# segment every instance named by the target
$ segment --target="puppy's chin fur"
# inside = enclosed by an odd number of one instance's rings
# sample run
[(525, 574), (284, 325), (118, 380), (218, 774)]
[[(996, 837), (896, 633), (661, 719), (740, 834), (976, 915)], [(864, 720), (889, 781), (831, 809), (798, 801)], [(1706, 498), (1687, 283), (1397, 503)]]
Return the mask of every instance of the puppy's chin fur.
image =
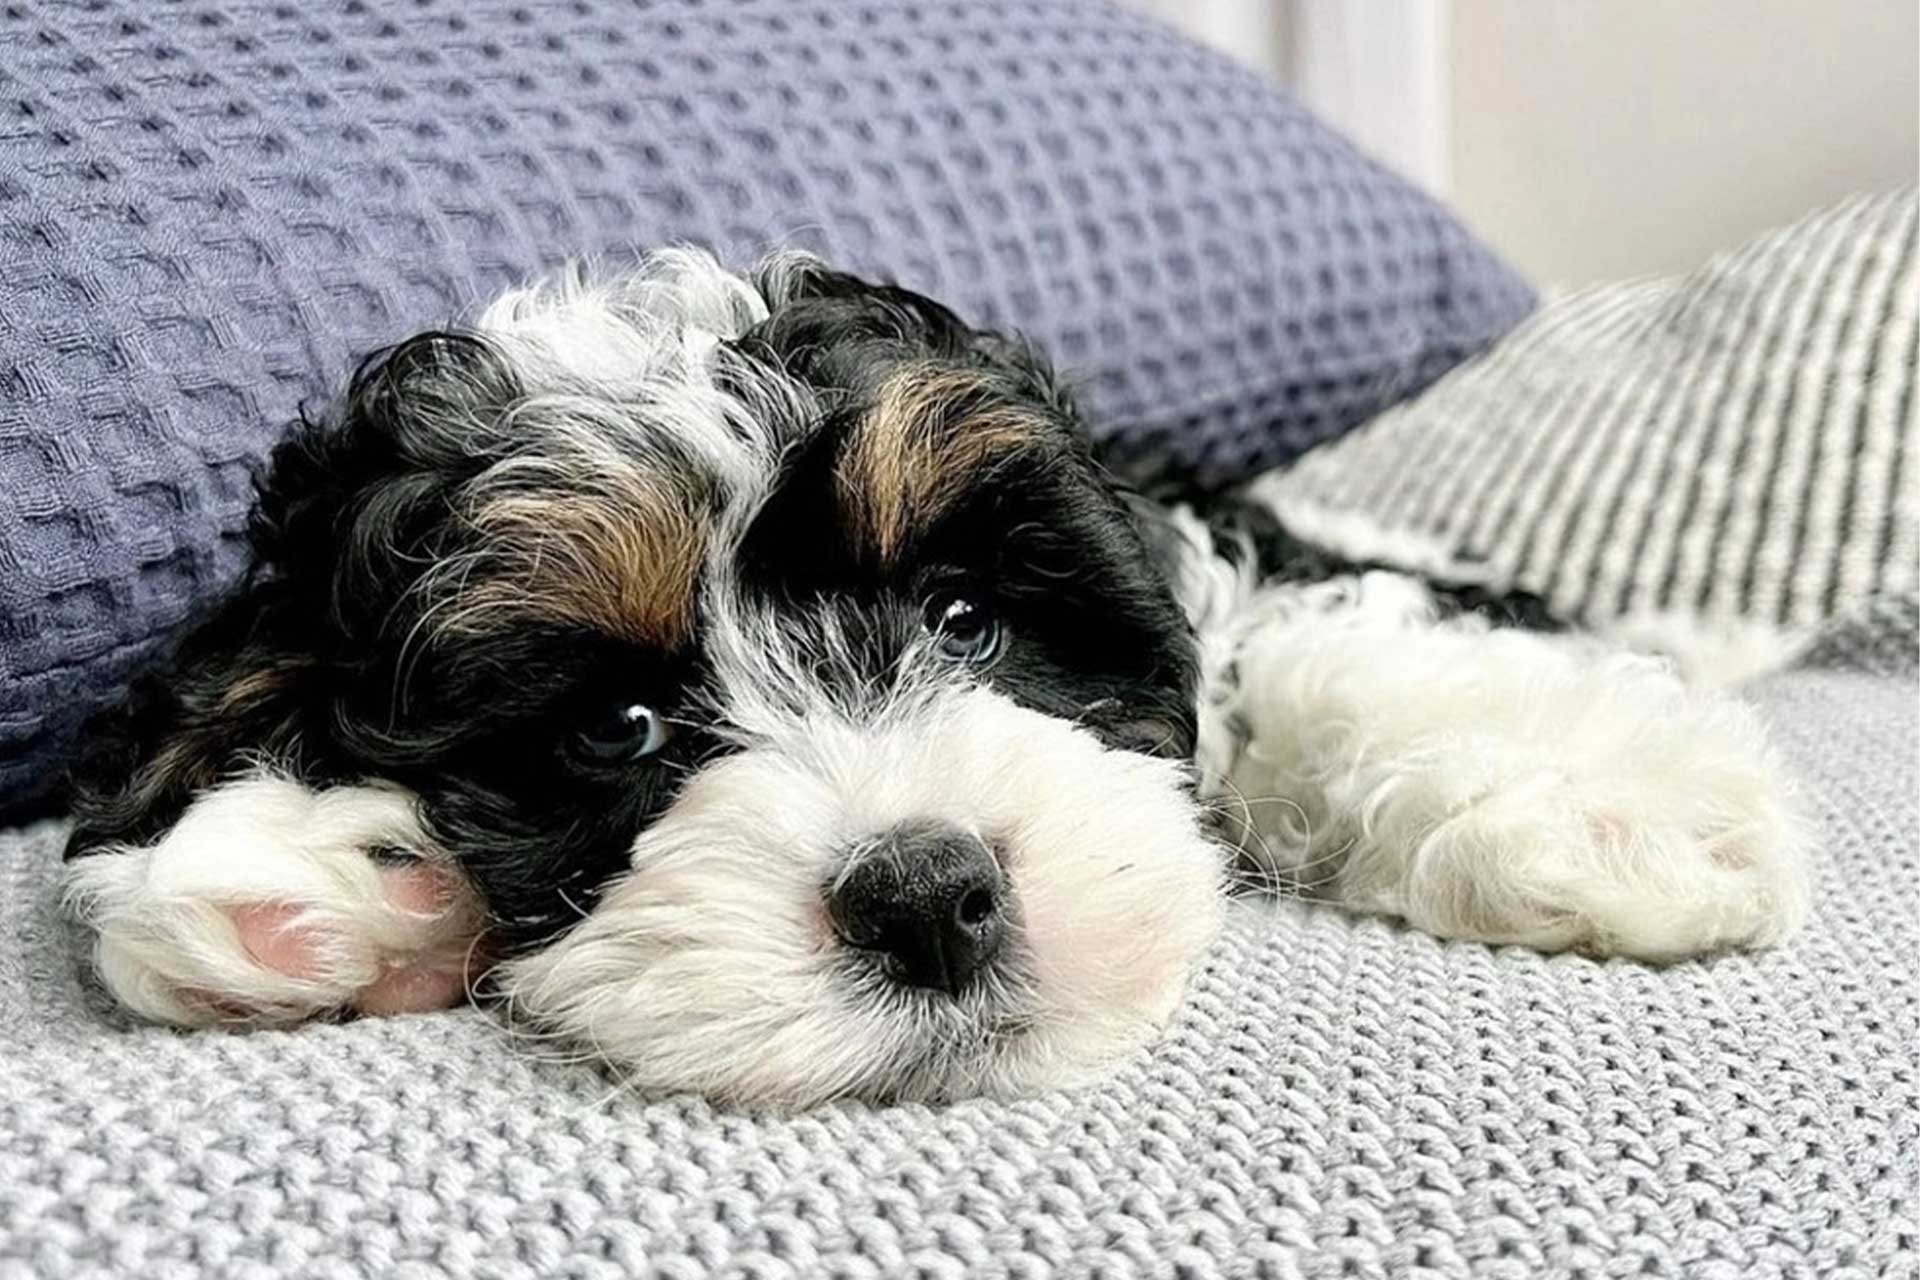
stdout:
[[(514, 1014), (563, 1031), (605, 1054), (626, 1080), (646, 1089), (692, 1088), (716, 1097), (804, 1105), (840, 1095), (920, 1099), (1028, 1092), (1088, 1077), (1149, 1040), (1169, 1014), (1222, 912), (1221, 851), (1199, 831), (1181, 765), (1104, 747), (1088, 733), (975, 689), (866, 725), (819, 718), (704, 769), (635, 845), (633, 864), (587, 919), (554, 944), (508, 966), (501, 976)], [(972, 829), (995, 851), (1012, 886), (1014, 938), (989, 974), (959, 997), (891, 984), (866, 958), (837, 944), (820, 903), (820, 890), (858, 834), (925, 819)]]

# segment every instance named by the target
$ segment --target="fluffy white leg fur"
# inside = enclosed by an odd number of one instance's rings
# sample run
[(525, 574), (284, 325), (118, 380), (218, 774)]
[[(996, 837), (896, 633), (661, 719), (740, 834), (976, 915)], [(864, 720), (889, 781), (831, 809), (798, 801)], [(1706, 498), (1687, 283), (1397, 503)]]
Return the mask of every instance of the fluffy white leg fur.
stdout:
[(1393, 574), (1370, 574), (1315, 586), (1257, 592), (1247, 603), (1232, 647), (1238, 678), (1214, 708), (1233, 728), (1211, 762), (1258, 873), (1450, 937), (1661, 960), (1778, 941), (1802, 922), (1809, 897), (1788, 786), (1753, 712), (1736, 700), (1689, 688), (1662, 663), (1584, 638), (1490, 629), (1474, 618), (1435, 623), (1422, 585)]
[[(154, 1020), (189, 1026), (237, 1021), (290, 1022), (365, 1002), (374, 1013), (414, 1006), (402, 984), (421, 972), (459, 977), (477, 921), (474, 904), (455, 876), (439, 873), (417, 822), (412, 795), (393, 787), (361, 786), (314, 791), (284, 778), (262, 774), (219, 785), (197, 798), (165, 836), (149, 846), (105, 850), (80, 858), (69, 869), (66, 893), (70, 909), (95, 932), (96, 970), (113, 995), (129, 1009)], [(411, 871), (383, 867), (369, 854), (381, 848), (404, 850), (423, 858)]]
[(1670, 661), (1689, 684), (1703, 688), (1725, 688), (1789, 664), (1808, 646), (1811, 636), (1805, 629), (1789, 627), (1767, 621), (1736, 619), (1707, 619), (1685, 614), (1648, 612), (1629, 615), (1608, 624), (1603, 631), (1608, 640), (1637, 652), (1660, 655)]

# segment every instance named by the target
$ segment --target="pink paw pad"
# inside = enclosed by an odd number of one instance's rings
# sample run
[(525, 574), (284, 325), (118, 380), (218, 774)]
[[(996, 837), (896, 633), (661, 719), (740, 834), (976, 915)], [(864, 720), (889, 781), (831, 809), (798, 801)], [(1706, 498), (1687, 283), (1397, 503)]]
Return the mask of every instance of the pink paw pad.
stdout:
[[(467, 996), (469, 977), (478, 977), (473, 943), (478, 934), (477, 913), (472, 909), (471, 892), (456, 872), (428, 862), (409, 862), (381, 869), (387, 902), (420, 918), (420, 947), (384, 954), (378, 977), (355, 993), (348, 1007), (357, 1013), (379, 1016), (435, 1010), (459, 1005)], [(289, 977), (324, 980), (326, 962), (334, 940), (326, 925), (299, 924), (304, 908), (298, 903), (266, 902), (239, 906), (230, 911), (242, 945), (257, 963)], [(207, 995), (214, 1007), (229, 1008), (231, 999)]]

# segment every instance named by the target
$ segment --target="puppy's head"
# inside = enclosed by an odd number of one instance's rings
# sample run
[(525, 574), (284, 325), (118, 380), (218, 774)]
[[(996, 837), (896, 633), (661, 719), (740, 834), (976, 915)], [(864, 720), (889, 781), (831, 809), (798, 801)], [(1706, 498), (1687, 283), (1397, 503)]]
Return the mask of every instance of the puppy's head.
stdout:
[(659, 254), (640, 272), (597, 284), (573, 276), (501, 299), (470, 333), (419, 336), (362, 369), (339, 410), (276, 452), (252, 531), (258, 560), (247, 586), (184, 643), (172, 672), (143, 691), (81, 778), (76, 848), (157, 837), (196, 795), (249, 768), (272, 768), (314, 787), (377, 781), (412, 793), (426, 839), (458, 861), (488, 909), (496, 984), (518, 1013), (580, 1038), (640, 1085), (791, 1104), (832, 1096), (929, 1097), (1029, 1089), (1074, 1080), (1146, 1039), (1167, 1014), (1218, 916), (1219, 857), (1200, 833), (1185, 771), (1194, 738), (1194, 660), (1187, 625), (1044, 367), (1020, 346), (972, 329), (930, 300), (783, 257), (742, 278), (698, 254)]

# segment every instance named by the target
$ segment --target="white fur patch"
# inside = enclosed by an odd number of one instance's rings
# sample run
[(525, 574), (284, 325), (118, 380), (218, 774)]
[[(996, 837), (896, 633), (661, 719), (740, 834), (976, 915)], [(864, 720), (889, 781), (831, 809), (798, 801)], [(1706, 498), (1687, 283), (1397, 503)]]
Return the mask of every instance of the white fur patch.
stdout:
[[(650, 438), (690, 451), (705, 469), (731, 489), (736, 513), (747, 514), (772, 473), (778, 450), (767, 425), (783, 418), (804, 421), (814, 413), (800, 384), (724, 355), (720, 345), (768, 317), (767, 303), (750, 282), (701, 249), (683, 248), (653, 252), (632, 272), (595, 273), (584, 262), (502, 296), (485, 309), (476, 326), (511, 363), (528, 396), (491, 430), (513, 432), (532, 419), (543, 427), (537, 438), (548, 439), (557, 431), (573, 442), (583, 474), (589, 475), (597, 460)], [(732, 390), (721, 392), (714, 377), (723, 359), (734, 376)], [(532, 459), (552, 467), (560, 459)]]
[[(950, 693), (862, 726), (829, 714), (807, 717), (802, 730), (710, 764), (635, 844), (634, 868), (575, 930), (544, 951), (508, 966), (503, 975), (515, 1011), (597, 1047), (633, 1085), (800, 1105), (847, 1093), (914, 1098), (1019, 1092), (1084, 1078), (1155, 1035), (1222, 917), (1222, 852), (1201, 834), (1178, 764), (1103, 748), (1091, 735), (982, 689)], [(850, 848), (905, 822), (943, 821), (973, 831), (1000, 848), (1015, 900), (1016, 936), (995, 977), (957, 1002), (859, 975), (828, 929), (821, 892)]]

